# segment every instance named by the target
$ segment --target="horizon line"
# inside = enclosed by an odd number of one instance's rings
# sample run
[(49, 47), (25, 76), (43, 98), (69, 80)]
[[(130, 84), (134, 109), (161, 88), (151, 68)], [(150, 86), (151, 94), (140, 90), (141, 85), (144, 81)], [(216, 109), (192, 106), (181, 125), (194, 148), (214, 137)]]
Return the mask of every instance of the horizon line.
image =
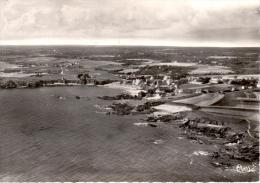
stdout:
[(184, 47), (201, 48), (260, 48), (260, 46), (222, 46), (204, 45), (135, 45), (129, 44), (131, 45), (125, 45), (127, 44), (122, 45), (110, 44), (112, 45), (104, 44), (84, 44), (0, 44), (0, 47), (9, 46), (28, 46), (62, 46), (75, 46), (80, 47), (80, 46), (101, 47)]
[(162, 40), (140, 39), (135, 40), (129, 39), (88, 39), (90, 40), (82, 39), (77, 39), (73, 40), (69, 39), (50, 39), (38, 38), (40, 39), (18, 40), (0, 40), (0, 46), (127, 46), (131, 47), (135, 46), (160, 47), (219, 47), (242, 48), (246, 47), (251, 48), (255, 48), (260, 47), (260, 43), (253, 42), (249, 41), (231, 42), (211, 41), (204, 41), (200, 42), (196, 41), (184, 41)]
[(103, 47), (121, 47), (119, 46), (126, 47), (190, 47), (194, 48), (198, 47), (213, 48), (260, 48), (260, 45), (245, 45), (241, 46), (229, 45), (165, 45), (157, 44), (159, 45), (150, 44), (152, 45), (142, 44), (144, 45), (138, 44), (2, 44), (0, 43), (1, 48), (3, 46), (84, 46)]

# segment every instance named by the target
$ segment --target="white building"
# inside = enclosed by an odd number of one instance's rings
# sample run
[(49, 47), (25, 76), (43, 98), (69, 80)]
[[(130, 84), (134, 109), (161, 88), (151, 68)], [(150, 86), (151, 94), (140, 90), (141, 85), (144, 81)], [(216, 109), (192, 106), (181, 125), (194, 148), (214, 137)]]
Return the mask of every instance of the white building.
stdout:
[(210, 79), (210, 83), (216, 84), (223, 79), (220, 77), (213, 77)]
[(258, 87), (256, 88), (260, 88), (260, 80), (259, 79), (256, 86)]
[(138, 86), (139, 86), (143, 83), (141, 79), (137, 79), (133, 80), (133, 83), (131, 84)]

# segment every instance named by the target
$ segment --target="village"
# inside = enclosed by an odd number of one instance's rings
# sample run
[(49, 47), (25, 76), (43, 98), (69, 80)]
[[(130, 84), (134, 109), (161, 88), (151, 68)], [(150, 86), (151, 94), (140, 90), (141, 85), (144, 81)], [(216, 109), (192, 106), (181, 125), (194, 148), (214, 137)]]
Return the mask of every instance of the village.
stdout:
[[(258, 77), (250, 76), (233, 75), (225, 76), (190, 76), (177, 80), (173, 80), (170, 76), (162, 74), (156, 80), (154, 75), (141, 75), (130, 74), (126, 75), (121, 75), (122, 81), (115, 83), (107, 84), (108, 86), (120, 88), (128, 92), (117, 96), (104, 96), (99, 98), (106, 100), (119, 101), (121, 102), (113, 102), (112, 105), (107, 106), (105, 111), (112, 109), (105, 114), (127, 115), (146, 114), (145, 122), (139, 122), (135, 125), (142, 126), (148, 126), (156, 128), (161, 128), (166, 124), (166, 126), (173, 126), (183, 129), (186, 137), (195, 143), (204, 144), (223, 144), (218, 146), (219, 150), (214, 152), (210, 161), (213, 166), (225, 168), (231, 167), (239, 161), (246, 162), (253, 162), (258, 160), (259, 154), (259, 120), (260, 86)], [(247, 129), (234, 130), (237, 123), (243, 123)], [(144, 99), (144, 102), (139, 103), (131, 102), (132, 99), (136, 100), (140, 100)]]
[[(253, 75), (249, 76), (245, 75), (213, 75), (199, 76), (189, 75), (185, 77), (176, 79), (174, 80), (171, 76), (166, 74), (152, 75), (138, 75), (134, 73), (129, 73), (124, 75), (120, 74), (121, 81), (109, 84), (107, 85), (112, 85), (114, 87), (123, 88), (125, 89), (134, 95), (144, 95), (148, 98), (153, 99), (164, 97), (170, 98), (174, 96), (177, 97), (190, 97), (196, 95), (211, 93), (215, 93), (224, 94), (229, 92), (246, 91), (246, 98), (251, 98), (257, 101), (259, 98), (259, 90), (260, 86), (259, 75)], [(253, 94), (251, 96), (247, 95), (249, 91)]]

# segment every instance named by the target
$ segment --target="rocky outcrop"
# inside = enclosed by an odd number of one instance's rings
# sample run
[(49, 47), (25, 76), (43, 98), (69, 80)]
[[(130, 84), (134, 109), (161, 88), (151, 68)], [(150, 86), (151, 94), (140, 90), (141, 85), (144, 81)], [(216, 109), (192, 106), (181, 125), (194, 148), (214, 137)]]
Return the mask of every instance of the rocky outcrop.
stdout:
[(144, 104), (136, 106), (135, 109), (137, 112), (141, 112), (146, 111), (155, 110), (151, 108), (165, 103), (164, 101), (147, 101), (149, 102), (145, 102)]
[(205, 135), (209, 136), (220, 137), (225, 137), (226, 133), (230, 130), (230, 128), (225, 126), (216, 124), (217, 123), (213, 124), (212, 125), (213, 121), (208, 121), (208, 123), (204, 123), (203, 121), (199, 119), (194, 119), (196, 120), (188, 120), (179, 126), (179, 127), (195, 131), (202, 133)]
[(119, 100), (126, 99), (124, 100), (135, 99), (140, 99), (138, 100), (143, 99), (141, 97), (133, 96), (129, 94), (118, 94), (120, 95), (112, 96), (106, 96), (98, 97), (99, 99), (108, 100)]
[(227, 140), (225, 143), (219, 150), (214, 152), (211, 157), (212, 157), (212, 164), (215, 166), (230, 166), (234, 165), (236, 160), (247, 162), (254, 162), (259, 161), (259, 140), (254, 140), (246, 133), (248, 132), (239, 132), (241, 133), (236, 133), (228, 135)]
[(151, 107), (165, 103), (161, 101), (148, 101), (150, 102), (146, 102), (143, 104), (135, 106), (133, 106), (127, 103), (114, 103), (111, 105), (107, 107), (109, 107), (113, 110), (112, 114), (121, 115), (138, 114), (148, 114), (153, 112), (156, 111), (156, 110)]
[(113, 111), (112, 114), (121, 115), (127, 115), (131, 114), (131, 112), (134, 108), (134, 107), (126, 103), (113, 103), (113, 104), (109, 106)]
[(107, 79), (105, 80), (95, 80), (93, 81), (95, 85), (104, 85), (112, 83), (117, 81), (118, 80), (113, 80)]
[(178, 115), (159, 115), (155, 116), (157, 115), (151, 115), (153, 116), (148, 116), (146, 119), (146, 121), (151, 122), (170, 122), (174, 120), (180, 119), (180, 116)]
[(210, 162), (215, 166), (224, 167), (228, 167), (237, 164), (237, 161), (252, 162), (259, 161), (259, 139), (253, 138), (249, 135), (247, 131), (243, 132), (235, 132), (229, 127), (225, 126), (223, 122), (214, 121), (214, 120), (195, 119), (191, 120), (192, 119), (185, 119), (179, 126), (180, 128), (185, 129), (185, 133), (188, 139), (201, 144), (208, 143), (212, 144), (213, 143), (218, 145), (219, 149), (211, 154), (211, 158)]

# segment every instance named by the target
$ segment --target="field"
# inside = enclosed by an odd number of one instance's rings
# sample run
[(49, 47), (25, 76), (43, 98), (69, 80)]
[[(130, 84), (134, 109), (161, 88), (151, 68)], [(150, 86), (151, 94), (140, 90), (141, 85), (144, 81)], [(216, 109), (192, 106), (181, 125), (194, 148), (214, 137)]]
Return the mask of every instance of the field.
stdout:
[[(7, 46), (5, 47), (1, 46), (1, 53), (0, 57), (1, 65), (1, 73), (8, 68), (10, 73), (16, 66), (22, 67), (18, 70), (25, 73), (45, 72), (51, 74), (56, 74), (60, 73), (60, 67), (56, 66), (61, 64), (65, 65), (70, 64), (69, 71), (73, 76), (74, 69), (85, 72), (84, 65), (89, 65), (93, 62), (97, 63), (101, 61), (99, 65), (103, 65), (103, 62), (113, 61), (111, 63), (115, 62), (123, 64), (120, 68), (124, 69), (145, 63), (145, 65), (151, 65), (156, 64), (174, 66), (182, 68), (187, 66), (194, 67), (192, 72), (199, 74), (205, 74), (205, 71), (211, 66), (222, 73), (233, 72), (237, 74), (259, 74), (259, 48), (188, 48), (166, 47), (98, 47), (90, 47), (76, 46), (72, 47), (66, 46), (56, 46), (32, 47), (28, 46), (24, 47)], [(197, 72), (196, 64), (199, 64), (202, 71)], [(13, 72), (17, 72), (17, 70), (13, 70)]]
[(179, 103), (192, 105), (199, 106), (209, 106), (215, 103), (216, 103), (221, 100), (224, 96), (223, 94), (213, 93), (209, 94), (203, 94), (198, 96), (192, 97), (186, 99), (176, 100), (172, 101), (175, 103)]

